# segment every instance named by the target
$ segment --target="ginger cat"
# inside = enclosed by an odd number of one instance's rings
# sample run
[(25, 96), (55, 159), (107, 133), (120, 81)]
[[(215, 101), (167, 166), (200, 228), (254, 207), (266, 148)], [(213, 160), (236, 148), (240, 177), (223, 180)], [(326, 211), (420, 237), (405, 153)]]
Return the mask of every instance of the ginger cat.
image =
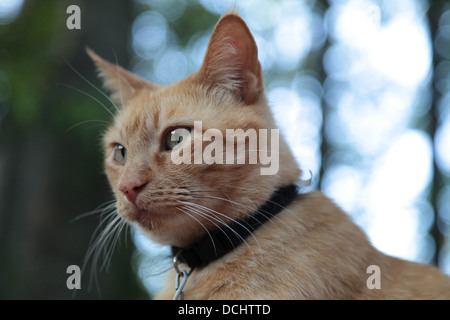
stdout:
[[(234, 12), (223, 16), (214, 28), (201, 69), (180, 82), (167, 86), (161, 86), (144, 80), (88, 51), (98, 68), (108, 90), (119, 107), (113, 122), (104, 135), (106, 173), (117, 201), (118, 212), (123, 219), (136, 224), (150, 238), (162, 244), (183, 248), (208, 237), (213, 230), (249, 217), (269, 200), (276, 190), (294, 183), (299, 179), (300, 170), (285, 141), (279, 136), (279, 170), (273, 175), (261, 175), (262, 163), (226, 164), (184, 163), (175, 165), (170, 154), (193, 134), (194, 121), (202, 121), (202, 130), (214, 128), (225, 134), (227, 129), (277, 129), (264, 93), (263, 79), (255, 42), (244, 21)], [(382, 254), (371, 245), (364, 234), (343, 211), (318, 191), (298, 195), (280, 212), (257, 228), (240, 244), (222, 256), (203, 266), (194, 268), (187, 278), (183, 293), (185, 299), (450, 299), (450, 278), (434, 267), (405, 261)], [(175, 292), (174, 284), (176, 273), (173, 269), (168, 276), (168, 282), (157, 298), (170, 300)], [(202, 143), (202, 151), (209, 144)], [(190, 270), (183, 263), (180, 268)], [(369, 266), (376, 266), (375, 274)]]

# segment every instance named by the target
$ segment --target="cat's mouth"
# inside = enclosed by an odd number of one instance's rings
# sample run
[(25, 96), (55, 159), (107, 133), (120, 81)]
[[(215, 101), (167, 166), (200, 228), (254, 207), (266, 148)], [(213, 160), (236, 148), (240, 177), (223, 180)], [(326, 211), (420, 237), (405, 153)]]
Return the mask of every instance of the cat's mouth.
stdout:
[(156, 228), (162, 222), (163, 218), (167, 220), (167, 216), (163, 213), (159, 211), (138, 209), (130, 214), (129, 212), (127, 215), (127, 220), (131, 222), (136, 223), (145, 230), (150, 231)]

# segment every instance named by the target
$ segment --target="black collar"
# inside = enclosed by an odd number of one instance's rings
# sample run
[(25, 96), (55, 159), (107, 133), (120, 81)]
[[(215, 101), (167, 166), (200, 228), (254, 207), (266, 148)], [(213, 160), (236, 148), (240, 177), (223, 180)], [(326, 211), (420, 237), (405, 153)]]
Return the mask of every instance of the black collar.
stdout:
[(248, 236), (260, 226), (289, 205), (296, 197), (298, 193), (296, 184), (292, 184), (276, 190), (269, 200), (263, 205), (252, 215), (245, 219), (240, 219), (234, 222), (227, 227), (219, 228), (211, 232), (197, 242), (185, 248), (172, 247), (172, 254), (177, 257), (177, 261), (187, 264), (191, 269), (204, 266), (210, 262), (223, 256), (237, 247)]

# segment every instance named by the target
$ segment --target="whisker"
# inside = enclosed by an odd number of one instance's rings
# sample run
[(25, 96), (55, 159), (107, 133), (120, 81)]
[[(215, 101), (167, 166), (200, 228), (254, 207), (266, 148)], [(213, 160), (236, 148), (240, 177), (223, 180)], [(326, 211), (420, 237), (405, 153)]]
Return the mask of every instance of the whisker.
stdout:
[(118, 107), (110, 97), (96, 86), (92, 83), (85, 77), (79, 72), (64, 58), (65, 63), (69, 66), (70, 69), (74, 72), (89, 85), (93, 88), (108, 100), (114, 107), (119, 114), (120, 114), (120, 111)]
[[(201, 211), (194, 208), (190, 208), (191, 210), (192, 213), (197, 214), (212, 222), (227, 238), (230, 242), (234, 249), (235, 247), (233, 242), (231, 239), (223, 229), (209, 219), (210, 218), (214, 219), (217, 221), (221, 221), (223, 224), (225, 226), (233, 232), (238, 238), (242, 240), (242, 241), (247, 247), (252, 255), (255, 262), (257, 262), (257, 260), (254, 253), (252, 249), (244, 238), (232, 228), (228, 225), (221, 219), (208, 214), (205, 212), (201, 212)], [(258, 241), (255, 242), (258, 244), (258, 248), (259, 246)], [(217, 255), (217, 252), (214, 248), (214, 250)], [(260, 254), (261, 252), (261, 247), (260, 249)]]
[[(212, 209), (207, 207), (200, 204), (194, 203), (189, 203), (190, 205), (197, 206), (209, 211), (210, 212), (218, 214), (236, 223), (244, 228), (245, 228), (245, 226), (241, 224), (236, 220), (231, 217), (228, 216), (224, 214)], [(251, 232), (251, 231), (247, 229), (246, 229), (250, 234)], [(180, 202), (186, 204), (188, 204), (185, 202)]]
[(100, 120), (84, 120), (86, 121), (82, 121), (72, 126), (65, 131), (68, 132), (79, 126), (84, 124), (89, 123), (95, 122), (100, 123), (98, 126), (101, 126), (99, 125), (101, 124), (106, 125), (110, 124), (106, 121)]
[(98, 99), (92, 95), (84, 91), (70, 85), (69, 85), (61, 83), (59, 84), (61, 85), (74, 90), (89, 97), (101, 105), (104, 109), (106, 111), (114, 118), (115, 116), (109, 108), (103, 103)]
[[(89, 290), (92, 285), (92, 275), (93, 275), (98, 289), (99, 291), (99, 287), (96, 275), (97, 268), (102, 252), (105, 257), (105, 249), (108, 245), (108, 240), (111, 236), (111, 234), (114, 230), (113, 226), (118, 219), (117, 217), (112, 220), (102, 232), (97, 239), (92, 248), (91, 254), (92, 256), (91, 275), (89, 283)], [(105, 266), (105, 259), (99, 270), (101, 271)]]
[(200, 224), (205, 230), (209, 236), (210, 238), (215, 252), (217, 253), (215, 244), (213, 239), (209, 231), (204, 225), (204, 224), (200, 222), (197, 218), (193, 217), (193, 216), (182, 209), (178, 207), (177, 208), (178, 210), (186, 214), (190, 217), (192, 218)]
[[(247, 194), (249, 189), (242, 187), (227, 185), (197, 185), (199, 186), (193, 185), (189, 185), (184, 187), (187, 187), (185, 188), (199, 187), (203, 187), (216, 186), (214, 187), (222, 186), (228, 188), (232, 188), (245, 190), (246, 191), (241, 193), (237, 192), (230, 191), (212, 190), (189, 190), (189, 192), (198, 193), (221, 193), (225, 194), (230, 201), (233, 201), (229, 198), (228, 194), (236, 194), (238, 195)], [(272, 203), (278, 206), (292, 214), (294, 214), (289, 208), (281, 205), (269, 199), (268, 202)], [(246, 206), (244, 204), (233, 202), (234, 204), (242, 206)], [(227, 200), (225, 199), (221, 198), (223, 199), (221, 200)], [(217, 199), (221, 199), (219, 198), (214, 198)], [(197, 195), (193, 195), (191, 196), (195, 196)]]
[(109, 244), (105, 246), (105, 251), (103, 266), (102, 264), (101, 270), (104, 269), (108, 271), (114, 250), (116, 246), (119, 239), (123, 229), (127, 224), (123, 219), (119, 219), (119, 220), (112, 229), (108, 238)]
[[(260, 246), (258, 241), (253, 234), (253, 232), (251, 231), (241, 223), (234, 219), (224, 214), (212, 209), (202, 205), (194, 203), (189, 203), (189, 204), (194, 206), (198, 206), (212, 213), (214, 213), (231, 220), (232, 221), (246, 230), (249, 234), (255, 241), (261, 253), (262, 253)], [(241, 236), (240, 238), (245, 242), (246, 242)]]
[[(116, 205), (116, 201), (110, 201), (103, 204), (104, 208), (97, 209), (76, 218), (77, 219), (100, 212), (100, 222), (94, 231), (88, 246), (88, 249), (83, 260), (82, 273), (84, 273), (89, 262), (91, 262), (90, 269), (90, 274), (88, 288), (90, 291), (94, 283), (100, 295), (100, 290), (97, 275), (97, 270), (108, 270), (114, 250), (118, 242), (120, 243), (120, 236), (124, 228), (127, 230), (128, 223), (117, 213)], [(103, 255), (103, 261), (98, 269), (100, 259)]]
[(187, 185), (182, 187), (187, 188), (193, 188), (210, 187), (218, 187), (231, 188), (244, 190), (247, 195), (248, 192), (248, 188), (241, 187), (230, 185), (212, 184), (203, 184), (201, 185)]
[[(234, 248), (234, 245), (232, 241), (227, 234), (220, 226), (208, 218), (210, 218), (221, 223), (225, 226), (227, 227), (238, 236), (240, 237), (239, 234), (238, 234), (221, 219), (207, 214), (207, 213), (201, 211), (201, 210), (194, 208), (190, 206), (192, 204), (188, 203), (184, 204), (188, 206), (184, 208), (190, 211), (190, 212), (198, 214), (202, 216), (209, 221), (214, 224), (217, 228), (221, 230), (224, 235), (225, 235), (232, 245)], [(178, 202), (182, 203), (181, 201)]]
[(189, 192), (200, 193), (219, 193), (226, 194), (228, 193), (242, 195), (246, 193), (241, 192), (226, 191), (216, 190), (189, 190)]
[[(72, 223), (88, 216), (89, 216), (100, 213), (104, 213), (104, 212), (115, 208), (116, 204), (116, 202), (115, 200), (111, 200), (104, 203), (97, 208), (93, 210), (79, 215), (74, 218), (70, 221)], [(103, 209), (102, 206), (105, 206)]]
[(98, 261), (97, 260), (100, 249), (102, 249), (104, 244), (104, 240), (108, 238), (110, 232), (114, 225), (120, 218), (115, 211), (108, 213), (107, 219), (109, 219), (105, 228), (104, 228), (99, 232), (102, 226), (106, 219), (101, 221), (101, 222), (94, 231), (93, 237), (99, 233), (97, 237), (91, 243), (85, 258), (89, 259), (91, 255), (94, 255), (94, 262)]
[[(97, 255), (93, 253), (99, 249), (99, 243), (98, 239), (102, 236), (103, 231), (97, 236), (101, 227), (105, 220), (102, 220), (99, 224), (94, 231), (88, 246), (88, 249), (83, 260), (83, 263), (81, 271), (83, 274), (90, 259), (93, 259), (91, 264), (89, 281), (88, 290), (90, 291), (92, 287), (92, 283), (95, 282), (96, 288), (100, 295), (99, 285), (96, 272), (97, 264)], [(111, 217), (116, 213), (113, 211), (106, 216)]]
[[(188, 185), (184, 188), (204, 187), (211, 186), (222, 186), (226, 188), (230, 188), (239, 189), (245, 190), (245, 192), (239, 193), (239, 192), (215, 190), (189, 190), (190, 196), (197, 199), (202, 199), (219, 200), (228, 202), (238, 206), (242, 208), (237, 210), (249, 216), (255, 220), (260, 223), (254, 216), (247, 211), (253, 212), (255, 210), (253, 207), (231, 200), (228, 194), (248, 194), (248, 189), (242, 187), (226, 185), (202, 185), (198, 186), (194, 185)], [(284, 225), (290, 229), (292, 228), (285, 223), (285, 222), (278, 217), (265, 210), (259, 210), (259, 211), (265, 218), (272, 217), (279, 221)], [(222, 193), (229, 199), (224, 199), (226, 198), (204, 195), (198, 195), (198, 193)], [(279, 205), (281, 204), (276, 203), (269, 199), (268, 201), (275, 204), (280, 207), (286, 210), (290, 214), (295, 215), (289, 208)], [(268, 219), (273, 224), (275, 223), (270, 219)]]
[[(193, 197), (203, 199), (219, 200), (228, 202), (237, 205), (246, 209), (251, 209), (251, 211), (255, 211), (254, 210), (253, 208), (249, 206), (232, 200), (219, 197), (211, 196), (206, 196), (208, 195), (201, 196), (193, 195)], [(274, 215), (267, 211), (258, 209), (258, 212), (262, 215), (273, 224), (275, 225), (274, 221), (273, 220), (268, 218), (269, 216), (275, 219), (280, 222), (284, 225), (289, 228), (292, 228), (288, 225), (276, 215)], [(259, 223), (263, 224), (255, 218), (252, 214), (247, 211), (243, 209), (237, 209), (241, 212), (245, 214)], [(291, 210), (288, 211), (293, 214)], [(273, 201), (268, 200), (271, 202)]]
[[(216, 220), (216, 221), (220, 221), (223, 225), (233, 232), (247, 247), (250, 251), (254, 259), (254, 261), (257, 261), (253, 251), (251, 247), (250, 247), (245, 239), (238, 233), (221, 219), (212, 215), (210, 215), (205, 212), (201, 212), (201, 210), (196, 210), (196, 209), (191, 207), (190, 209), (194, 209), (196, 212), (190, 212), (195, 213), (196, 213), (204, 217), (210, 221), (223, 232), (230, 242), (232, 244), (233, 248), (235, 248), (234, 244), (231, 239), (222, 228), (221, 228), (216, 224), (207, 218), (212, 218)], [(257, 240), (254, 237), (251, 231), (246, 228), (242, 225), (241, 226), (246, 229), (249, 233), (255, 240), (256, 244), (257, 244), (260, 251), (260, 254), (262, 254), (262, 251)], [(238, 222), (231, 218), (224, 215), (224, 216), (237, 224), (239, 224)], [(189, 206), (196, 205), (198, 204), (192, 203), (187, 203), (185, 204)], [(199, 205), (197, 205), (205, 209), (209, 209), (209, 208)], [(215, 250), (216, 254), (218, 253)]]
[(115, 58), (116, 66), (117, 66), (116, 69), (117, 77), (119, 81), (119, 90), (120, 98), (122, 106), (125, 106), (122, 92), (121, 79), (119, 72), (118, 63), (118, 59), (116, 54), (114, 50), (112, 50)]
[(285, 206), (281, 205), (280, 204), (269, 199), (268, 202), (272, 203), (276, 205), (284, 210), (285, 210), (293, 214), (294, 214), (290, 209)]

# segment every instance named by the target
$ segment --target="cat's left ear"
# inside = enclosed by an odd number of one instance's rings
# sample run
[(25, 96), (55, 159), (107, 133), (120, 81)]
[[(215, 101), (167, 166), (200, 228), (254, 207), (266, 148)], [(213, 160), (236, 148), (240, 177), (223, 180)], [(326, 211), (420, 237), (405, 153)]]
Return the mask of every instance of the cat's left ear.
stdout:
[(140, 90), (144, 89), (151, 90), (158, 88), (159, 86), (135, 75), (119, 66), (111, 63), (101, 58), (90, 49), (86, 49), (87, 53), (95, 63), (99, 71), (101, 77), (107, 90), (111, 91), (111, 99), (118, 104), (124, 104), (134, 95)]
[(231, 13), (225, 15), (220, 19), (215, 28), (210, 39), (204, 61), (199, 72), (201, 78), (201, 82), (209, 88), (232, 93), (247, 105), (256, 103), (263, 91), (263, 84), (261, 68), (258, 58), (258, 51), (255, 41), (246, 24), (237, 14)]

